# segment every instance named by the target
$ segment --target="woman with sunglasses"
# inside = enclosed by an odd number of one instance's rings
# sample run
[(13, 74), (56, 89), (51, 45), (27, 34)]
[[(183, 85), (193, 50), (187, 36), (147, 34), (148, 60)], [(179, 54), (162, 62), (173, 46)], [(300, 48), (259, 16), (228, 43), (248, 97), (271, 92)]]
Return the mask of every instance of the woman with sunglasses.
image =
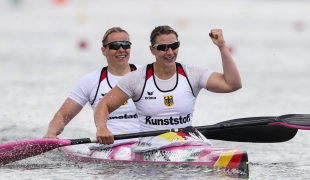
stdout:
[(226, 93), (238, 90), (242, 87), (240, 76), (236, 65), (225, 43), (221, 29), (212, 29), (209, 35), (214, 44), (219, 48), (222, 57), (223, 73), (215, 72), (205, 67), (182, 64), (176, 62), (179, 50), (180, 43), (178, 39), (178, 35), (170, 26), (158, 26), (152, 32), (150, 38), (150, 50), (157, 60), (153, 63), (143, 67), (134, 72), (127, 74), (97, 105), (94, 116), (97, 128), (97, 138), (101, 144), (110, 144), (114, 142), (113, 133), (106, 127), (107, 117), (125, 101), (131, 97), (135, 103), (137, 109), (140, 127), (140, 131), (150, 131), (177, 128), (183, 128), (192, 125), (194, 107), (197, 95), (202, 88), (217, 93)]
[[(129, 64), (130, 52), (131, 44), (129, 40), (129, 35), (126, 31), (119, 27), (113, 27), (106, 31), (105, 35), (103, 37), (101, 50), (107, 61), (108, 66), (101, 68), (82, 77), (78, 83), (58, 111), (57, 111), (49, 125), (45, 138), (58, 138), (57, 136), (62, 132), (67, 124), (80, 112), (87, 102), (89, 102), (94, 110), (100, 99), (106, 95), (124, 75), (132, 71), (135, 71), (140, 65)], [(122, 103), (121, 107), (109, 115), (109, 120), (107, 124), (111, 132), (115, 134), (128, 133), (133, 133), (139, 131), (139, 128), (136, 109), (132, 100), (128, 99)]]

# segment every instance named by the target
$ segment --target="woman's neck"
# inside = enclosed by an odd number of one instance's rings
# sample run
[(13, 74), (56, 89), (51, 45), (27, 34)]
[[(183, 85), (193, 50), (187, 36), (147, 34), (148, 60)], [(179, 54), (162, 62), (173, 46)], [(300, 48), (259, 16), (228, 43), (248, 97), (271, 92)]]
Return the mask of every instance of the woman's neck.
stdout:
[(154, 62), (153, 66), (155, 75), (159, 78), (163, 80), (166, 80), (171, 78), (176, 72), (176, 65), (167, 67), (163, 67), (159, 65), (157, 64), (159, 63)]
[(127, 64), (125, 65), (116, 67), (112, 65), (108, 65), (108, 69), (109, 73), (110, 73), (116, 76), (123, 76), (130, 72), (131, 72), (131, 70), (129, 64)]

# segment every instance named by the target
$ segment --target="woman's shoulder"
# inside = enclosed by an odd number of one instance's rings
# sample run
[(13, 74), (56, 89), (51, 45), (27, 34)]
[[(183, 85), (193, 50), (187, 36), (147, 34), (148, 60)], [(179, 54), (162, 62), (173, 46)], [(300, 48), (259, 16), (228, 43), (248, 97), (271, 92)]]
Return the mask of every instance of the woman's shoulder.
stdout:
[(207, 67), (206, 67), (199, 65), (190, 65), (188, 64), (180, 63), (182, 67), (185, 71), (185, 72), (190, 73), (196, 73), (201, 72), (199, 73), (207, 71), (212, 71)]
[[(101, 68), (85, 75), (82, 78), (81, 77), (71, 93), (71, 97), (76, 97), (76, 94), (79, 94), (77, 98), (73, 98), (76, 100), (81, 97), (88, 97), (91, 92), (93, 88), (96, 88), (99, 82), (99, 80), (102, 68)], [(83, 104), (85, 103), (80, 103)]]
[(90, 80), (94, 79), (99, 80), (99, 78), (101, 74), (102, 68), (95, 70), (85, 75), (80, 79), (83, 80)]
[(181, 64), (182, 67), (185, 68), (189, 68), (190, 69), (195, 68), (199, 68), (204, 67), (199, 65), (194, 65), (190, 64), (178, 63)]

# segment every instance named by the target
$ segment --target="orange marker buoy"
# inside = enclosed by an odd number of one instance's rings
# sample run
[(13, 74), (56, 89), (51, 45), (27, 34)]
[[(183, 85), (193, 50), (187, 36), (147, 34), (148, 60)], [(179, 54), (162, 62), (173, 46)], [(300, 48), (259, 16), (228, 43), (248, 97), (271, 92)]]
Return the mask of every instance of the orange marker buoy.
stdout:
[(88, 42), (85, 40), (80, 40), (78, 44), (79, 49), (83, 50), (88, 48)]

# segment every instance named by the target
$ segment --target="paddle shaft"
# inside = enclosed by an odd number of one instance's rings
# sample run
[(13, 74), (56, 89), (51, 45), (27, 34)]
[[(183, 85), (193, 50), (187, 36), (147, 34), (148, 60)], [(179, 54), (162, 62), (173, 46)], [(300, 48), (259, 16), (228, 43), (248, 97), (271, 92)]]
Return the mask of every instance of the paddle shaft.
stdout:
[(71, 140), (71, 145), (81, 144), (92, 143), (97, 143), (98, 142), (97, 139), (93, 138), (95, 139), (87, 138), (83, 138), (81, 139), (71, 139), (70, 142)]
[[(256, 117), (240, 118), (222, 122), (217, 124), (204, 126), (200, 126), (194, 127), (198, 130), (206, 137), (209, 139), (231, 141), (243, 142), (264, 143), (272, 143), (288, 141), (294, 137), (299, 129), (306, 129), (310, 127), (310, 116), (302, 114), (293, 114), (291, 115), (285, 115), (277, 117), (273, 116)], [(175, 129), (154, 131), (135, 133), (129, 134), (115, 135), (114, 138), (115, 140), (135, 138), (139, 137), (156, 136), (168, 132), (176, 132), (182, 130), (182, 129)], [(297, 126), (295, 125), (301, 122), (303, 123)]]

